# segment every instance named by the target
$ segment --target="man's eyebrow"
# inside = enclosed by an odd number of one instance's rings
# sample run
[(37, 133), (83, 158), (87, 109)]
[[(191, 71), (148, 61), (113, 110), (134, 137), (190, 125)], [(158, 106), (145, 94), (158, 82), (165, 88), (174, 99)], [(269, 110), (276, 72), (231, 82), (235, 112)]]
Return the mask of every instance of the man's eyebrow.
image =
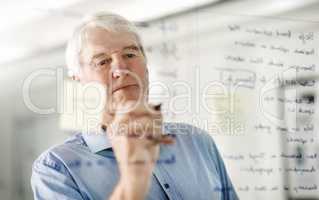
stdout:
[[(133, 50), (139, 51), (140, 49), (138, 46), (134, 45), (130, 45), (125, 47), (124, 46), (123, 50), (128, 50), (126, 49)], [(107, 55), (108, 54), (101, 52), (103, 53), (98, 53), (92, 56), (91, 59), (92, 60), (96, 59), (102, 56)]]
[(104, 53), (100, 53), (93, 55), (91, 58), (91, 60), (97, 59), (97, 58), (107, 54)]
[(123, 48), (123, 50), (125, 50), (129, 49), (139, 51), (140, 49), (138, 46), (134, 45), (130, 45)]

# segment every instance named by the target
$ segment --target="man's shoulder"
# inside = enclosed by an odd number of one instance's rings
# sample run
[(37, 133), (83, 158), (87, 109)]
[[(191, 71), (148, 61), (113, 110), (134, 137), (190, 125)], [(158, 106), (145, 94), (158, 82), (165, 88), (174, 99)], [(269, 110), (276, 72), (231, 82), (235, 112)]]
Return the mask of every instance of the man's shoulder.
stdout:
[(81, 152), (85, 152), (88, 151), (88, 148), (84, 141), (81, 133), (75, 133), (74, 135), (68, 138), (61, 144), (56, 145), (48, 149), (39, 155), (37, 159), (34, 161), (33, 166), (34, 169), (41, 166), (52, 168), (59, 171), (62, 170), (62, 166), (67, 164), (67, 162), (75, 159), (75, 158), (80, 156)]

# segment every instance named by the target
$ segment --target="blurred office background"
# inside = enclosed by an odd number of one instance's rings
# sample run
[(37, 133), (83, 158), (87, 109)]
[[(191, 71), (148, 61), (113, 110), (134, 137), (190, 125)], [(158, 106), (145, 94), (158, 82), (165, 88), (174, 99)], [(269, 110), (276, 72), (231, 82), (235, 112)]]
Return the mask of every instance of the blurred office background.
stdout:
[[(151, 70), (151, 80), (163, 81), (174, 88), (169, 94), (183, 94), (182, 90), (172, 84), (178, 80), (192, 83), (218, 80), (229, 86), (233, 84), (234, 79), (243, 80), (244, 86), (238, 90), (238, 96), (235, 101), (241, 105), (236, 109), (235, 123), (240, 121), (239, 134), (231, 135), (231, 129), (221, 129), (229, 134), (213, 134), (223, 156), (237, 191), (241, 199), (319, 199), (318, 178), (319, 160), (317, 153), (319, 149), (315, 133), (316, 111), (316, 87), (298, 87), (303, 84), (287, 84), (282, 87), (272, 88), (274, 93), (266, 98), (267, 107), (265, 112), (272, 111), (286, 116), (275, 122), (264, 119), (257, 109), (260, 88), (273, 77), (272, 71), (295, 68), (293, 76), (287, 75), (289, 80), (301, 77), (310, 82), (316, 79), (318, 59), (319, 2), (312, 0), (248, 1), (215, 0), (172, 0), (168, 1), (126, 0), (111, 1), (107, 0), (31, 0), (27, 1), (3, 0), (0, 3), (0, 112), (0, 198), (4, 200), (22, 200), (33, 199), (30, 181), (32, 163), (43, 151), (71, 136), (76, 128), (71, 116), (65, 115), (65, 107), (60, 105), (67, 97), (61, 97), (61, 79), (67, 84), (71, 84), (65, 73), (65, 51), (66, 43), (74, 28), (84, 16), (95, 11), (105, 10), (117, 13), (135, 22), (139, 28), (145, 42)], [(197, 124), (187, 113), (178, 114), (171, 112), (167, 114), (167, 120), (182, 121)], [(309, 102), (300, 108), (301, 104), (291, 106), (269, 101), (280, 96), (286, 97), (281, 101)], [(276, 52), (264, 53), (263, 50), (239, 49), (257, 45), (272, 45)], [(198, 120), (209, 119), (224, 123), (222, 115), (199, 114)], [(303, 51), (303, 57), (281, 54), (286, 45), (291, 49)], [(240, 63), (241, 59), (251, 60), (250, 64), (262, 63), (259, 67), (272, 66), (267, 71)], [(198, 81), (194, 76), (197, 67), (200, 71), (201, 77)], [(211, 102), (211, 106), (229, 106), (219, 102)], [(267, 36), (267, 30), (278, 36), (274, 39)], [(190, 94), (195, 100), (201, 93), (195, 92)], [(301, 108), (307, 115), (298, 116)], [(30, 102), (42, 110), (35, 111)], [(208, 71), (208, 67), (218, 69), (214, 72)], [(259, 37), (246, 35), (252, 32)], [(71, 97), (68, 102), (77, 100)], [(158, 93), (165, 94), (159, 88)], [(245, 28), (246, 33), (239, 32)], [(201, 104), (200, 100), (193, 104)], [(298, 133), (298, 137), (290, 136)], [(213, 133), (217, 130), (209, 129)]]

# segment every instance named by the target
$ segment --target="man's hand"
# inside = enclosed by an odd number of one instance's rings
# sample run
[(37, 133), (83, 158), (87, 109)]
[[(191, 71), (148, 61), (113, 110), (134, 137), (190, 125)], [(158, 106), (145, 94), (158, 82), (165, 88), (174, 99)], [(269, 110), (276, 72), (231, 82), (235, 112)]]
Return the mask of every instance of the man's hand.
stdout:
[(150, 184), (153, 169), (159, 156), (159, 144), (171, 144), (174, 142), (172, 137), (163, 135), (162, 132), (162, 115), (160, 111), (160, 105), (156, 106), (148, 104), (137, 103), (136, 101), (131, 101), (121, 105), (117, 105), (114, 109), (109, 109), (104, 117), (104, 123), (107, 128), (107, 133), (112, 145), (118, 164), (121, 176), (120, 181), (112, 195), (111, 199), (144, 199), (148, 191)]

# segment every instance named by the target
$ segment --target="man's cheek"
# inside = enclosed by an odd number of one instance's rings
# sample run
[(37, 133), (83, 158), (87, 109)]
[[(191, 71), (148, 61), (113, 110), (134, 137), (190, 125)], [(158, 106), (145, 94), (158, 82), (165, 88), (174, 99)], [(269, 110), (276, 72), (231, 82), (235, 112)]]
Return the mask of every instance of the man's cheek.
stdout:
[(105, 86), (106, 86), (110, 85), (108, 84), (108, 80), (107, 76), (106, 76), (102, 74), (96, 74), (94, 79), (99, 83)]
[(141, 69), (138, 69), (132, 72), (136, 75), (135, 78), (141, 79), (137, 81), (142, 81), (143, 83), (146, 77), (146, 70), (143, 69), (143, 68), (139, 68)]

